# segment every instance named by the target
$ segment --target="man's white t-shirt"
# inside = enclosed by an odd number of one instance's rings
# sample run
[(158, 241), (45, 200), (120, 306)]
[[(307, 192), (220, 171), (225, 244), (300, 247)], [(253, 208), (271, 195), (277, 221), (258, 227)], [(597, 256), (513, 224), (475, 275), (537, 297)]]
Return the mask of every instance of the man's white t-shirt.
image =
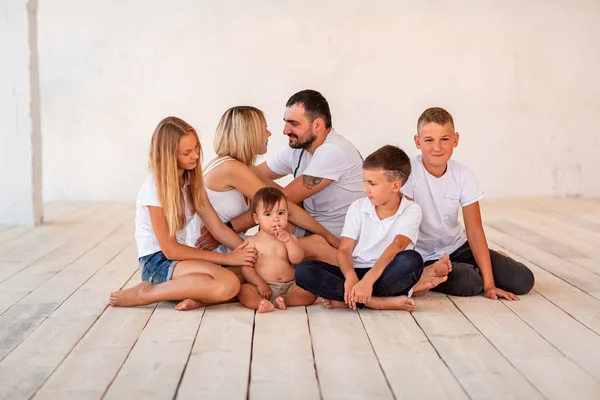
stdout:
[(367, 197), (362, 198), (352, 203), (348, 210), (342, 234), (344, 236), (357, 241), (352, 254), (353, 263), (355, 268), (370, 268), (374, 265), (385, 250), (393, 241), (396, 235), (402, 235), (408, 237), (412, 242), (406, 247), (411, 250), (417, 242), (422, 215), (420, 206), (403, 196), (399, 208), (395, 214), (382, 220), (378, 216), (375, 208)]
[[(153, 174), (150, 174), (143, 183), (138, 194), (136, 202), (135, 231), (135, 237), (138, 249), (138, 257), (140, 257), (161, 251), (161, 249), (153, 229), (149, 213), (148, 206), (162, 207), (158, 196), (156, 184)], [(179, 243), (186, 244), (186, 228), (192, 219), (193, 214), (187, 200), (187, 196), (184, 196), (186, 213), (185, 227), (176, 233), (176, 238)], [(184, 192), (188, 190), (187, 182), (182, 189)]]
[(471, 169), (453, 160), (448, 160), (447, 169), (442, 177), (436, 178), (427, 171), (423, 165), (422, 156), (419, 155), (411, 158), (411, 164), (412, 170), (408, 180), (402, 188), (402, 192), (422, 207), (423, 217), (420, 228), (419, 238), (416, 244), (416, 249), (422, 256), (425, 261), (440, 259), (445, 254), (451, 254), (467, 241), (465, 230), (459, 219), (459, 207), (465, 207), (478, 201), (483, 198), (483, 192), (479, 183)]
[(343, 228), (346, 212), (352, 202), (365, 196), (363, 191), (364, 183), (362, 176), (362, 157), (356, 148), (350, 141), (331, 130), (323, 144), (318, 147), (312, 155), (307, 151), (300, 149), (285, 148), (267, 160), (267, 166), (275, 173), (279, 175), (293, 174), (294, 178), (305, 175), (328, 179), (333, 181), (318, 193), (304, 200), (304, 207), (307, 212), (333, 234), (339, 238)]

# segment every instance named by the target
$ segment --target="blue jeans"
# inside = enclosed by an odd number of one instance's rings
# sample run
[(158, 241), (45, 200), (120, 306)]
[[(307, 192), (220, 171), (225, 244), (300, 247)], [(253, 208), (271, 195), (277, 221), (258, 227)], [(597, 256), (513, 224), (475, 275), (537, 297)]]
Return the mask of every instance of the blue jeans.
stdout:
[(158, 252), (141, 257), (138, 259), (139, 267), (141, 274), (142, 280), (150, 282), (156, 285), (171, 280), (174, 268), (179, 261), (166, 259), (167, 258), (162, 251), (158, 251)]
[[(406, 250), (397, 254), (384, 270), (382, 274), (373, 286), (372, 297), (385, 297), (407, 295), (409, 291), (419, 280), (423, 271), (423, 260), (419, 253), (413, 250)], [(317, 260), (307, 260), (300, 263), (295, 270), (296, 285), (314, 294), (330, 300), (344, 301), (344, 287), (345, 279), (339, 267)], [(370, 268), (356, 268), (355, 271), (359, 279), (363, 278)]]

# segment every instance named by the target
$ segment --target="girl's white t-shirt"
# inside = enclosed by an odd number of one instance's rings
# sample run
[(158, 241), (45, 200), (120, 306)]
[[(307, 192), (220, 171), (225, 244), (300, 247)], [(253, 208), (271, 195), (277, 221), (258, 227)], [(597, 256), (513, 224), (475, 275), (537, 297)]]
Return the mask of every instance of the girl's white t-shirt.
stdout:
[[(161, 249), (153, 229), (149, 213), (148, 206), (162, 207), (158, 195), (154, 175), (150, 174), (144, 181), (138, 193), (136, 204), (135, 227), (135, 237), (138, 249), (138, 258), (161, 251)], [(193, 216), (187, 196), (184, 196), (185, 202), (186, 217), (185, 226), (176, 233), (176, 238), (179, 243), (186, 244), (186, 229)], [(182, 190), (186, 193), (188, 189), (188, 184), (186, 183)]]

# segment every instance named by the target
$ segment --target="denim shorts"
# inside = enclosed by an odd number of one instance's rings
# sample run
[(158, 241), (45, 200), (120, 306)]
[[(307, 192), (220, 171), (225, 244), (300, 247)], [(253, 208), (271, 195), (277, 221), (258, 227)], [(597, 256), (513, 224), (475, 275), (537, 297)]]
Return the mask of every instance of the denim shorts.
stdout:
[(178, 261), (168, 260), (162, 251), (158, 251), (158, 252), (141, 257), (138, 259), (141, 276), (143, 281), (148, 281), (155, 285), (171, 280), (174, 268)]

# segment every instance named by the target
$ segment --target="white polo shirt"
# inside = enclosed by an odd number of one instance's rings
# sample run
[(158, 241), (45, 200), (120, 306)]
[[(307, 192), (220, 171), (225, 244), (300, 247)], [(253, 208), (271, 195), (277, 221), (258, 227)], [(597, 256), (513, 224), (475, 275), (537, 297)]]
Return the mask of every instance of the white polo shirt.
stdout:
[(357, 241), (352, 256), (355, 268), (371, 268), (377, 261), (384, 251), (393, 241), (396, 235), (402, 235), (408, 237), (412, 242), (406, 247), (411, 250), (417, 241), (422, 216), (421, 209), (418, 205), (403, 196), (399, 208), (395, 214), (382, 220), (378, 216), (375, 208), (366, 197), (353, 202), (348, 210), (342, 235)]
[(436, 178), (427, 171), (423, 165), (422, 156), (419, 155), (411, 158), (412, 171), (406, 183), (402, 188), (402, 192), (420, 205), (423, 211), (423, 218), (420, 229), (419, 238), (416, 245), (416, 249), (422, 256), (425, 261), (439, 259), (445, 254), (451, 254), (467, 241), (465, 230), (459, 219), (459, 207), (465, 207), (478, 201), (483, 198), (483, 192), (479, 183), (471, 169), (453, 160), (448, 160), (447, 170), (442, 177)]
[(327, 229), (339, 238), (343, 229), (346, 212), (352, 202), (365, 196), (363, 191), (364, 183), (362, 176), (362, 157), (356, 148), (350, 141), (331, 130), (323, 144), (318, 147), (312, 155), (307, 151), (286, 147), (267, 160), (267, 166), (275, 173), (279, 175), (293, 174), (294, 178), (302, 175), (306, 175), (328, 179), (333, 181), (318, 193), (304, 200), (304, 207), (307, 212)]
[[(140, 257), (161, 251), (161, 249), (153, 229), (148, 209), (148, 206), (162, 207), (159, 199), (153, 174), (150, 174), (143, 183), (138, 194), (136, 202), (135, 229), (135, 237), (138, 249), (138, 257)], [(190, 206), (187, 201), (187, 196), (184, 195), (186, 211), (186, 219), (184, 228), (176, 233), (176, 238), (179, 243), (186, 244), (186, 228), (192, 219), (193, 215)], [(187, 182), (182, 189), (184, 192), (188, 190)]]

